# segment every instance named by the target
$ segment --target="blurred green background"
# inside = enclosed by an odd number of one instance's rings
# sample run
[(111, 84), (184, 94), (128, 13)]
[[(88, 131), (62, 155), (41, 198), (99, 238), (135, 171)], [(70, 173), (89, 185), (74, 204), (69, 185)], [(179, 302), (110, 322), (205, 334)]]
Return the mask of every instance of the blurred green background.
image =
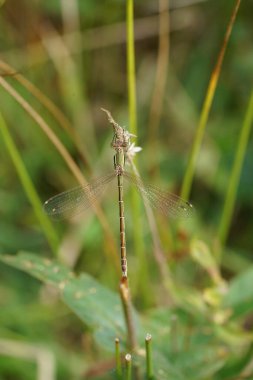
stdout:
[[(87, 180), (104, 174), (113, 169), (113, 152), (110, 146), (112, 135), (111, 127), (100, 108), (108, 108), (119, 125), (129, 127), (126, 55), (126, 3), (119, 0), (96, 1), (38, 0), (5, 0), (0, 3), (0, 77), (12, 86), (50, 126), (81, 170)], [(214, 259), (221, 252), (220, 276), (226, 281), (235, 279), (252, 267), (253, 227), (252, 169), (253, 163), (253, 147), (251, 138), (247, 147), (230, 228), (225, 247), (219, 247), (218, 233), (229, 180), (240, 134), (252, 88), (253, 49), (252, 42), (253, 3), (244, 1), (240, 7), (228, 45), (217, 89), (197, 163), (190, 198), (196, 209), (194, 219), (181, 222), (168, 221), (158, 216), (156, 220), (163, 249), (174, 282), (202, 292), (210, 286), (212, 278), (191, 254), (192, 239), (202, 240)], [(176, 194), (180, 192), (207, 86), (219, 52), (235, 1), (192, 1), (178, 0), (170, 1), (168, 46), (166, 47), (164, 88), (157, 128), (152, 123), (156, 108), (152, 108), (156, 78), (159, 33), (159, 3), (153, 0), (135, 0), (135, 31), (138, 144), (143, 150), (138, 155), (138, 168), (144, 180)], [(0, 379), (36, 379), (34, 359), (22, 359), (15, 352), (15, 343), (20, 342), (46, 348), (46, 352), (55, 356), (57, 363), (57, 379), (81, 379), (90, 364), (108, 357), (94, 342), (86, 326), (65, 307), (53, 290), (23, 273), (1, 263), (0, 268), (0, 350)], [(0, 253), (14, 255), (20, 251), (28, 251), (43, 257), (56, 258), (77, 273), (86, 272), (111, 289), (117, 290), (119, 277), (113, 252), (118, 246), (118, 216), (117, 195), (113, 185), (105, 191), (102, 207), (110, 233), (115, 240), (111, 241), (93, 210), (89, 210), (76, 221), (66, 221), (52, 224), (55, 253), (23, 188), (2, 134), (0, 132)], [(1, 114), (42, 203), (51, 196), (79, 184), (55, 146), (38, 125), (1, 85), (0, 90)], [(134, 236), (136, 228), (130, 194), (126, 192), (126, 213), (127, 245), (129, 256), (129, 274), (134, 306), (141, 312), (171, 303), (163, 287), (159, 267), (153, 254), (152, 238), (143, 205), (140, 209), (142, 252), (137, 252)], [(66, 118), (61, 124), (15, 77), (15, 72), (25, 77), (58, 107)], [(249, 306), (253, 296), (249, 293), (247, 312), (239, 323), (251, 332), (253, 307)], [(246, 365), (249, 351), (245, 352), (239, 372)], [(6, 77), (3, 61), (11, 66)], [(7, 340), (13, 342), (8, 355)], [(216, 379), (231, 378), (220, 373)], [(203, 379), (216, 378), (211, 376), (199, 376)], [(249, 289), (253, 277), (247, 283)], [(63, 124), (71, 129), (65, 131)]]

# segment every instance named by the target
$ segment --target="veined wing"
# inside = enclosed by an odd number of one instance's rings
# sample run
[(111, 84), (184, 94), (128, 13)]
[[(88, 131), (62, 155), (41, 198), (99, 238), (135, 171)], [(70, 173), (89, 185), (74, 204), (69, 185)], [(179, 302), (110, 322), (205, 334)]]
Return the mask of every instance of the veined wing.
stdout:
[(143, 182), (141, 178), (125, 171), (124, 172), (124, 176), (129, 182), (134, 184), (142, 196), (149, 201), (150, 205), (161, 213), (167, 216), (175, 218), (188, 218), (192, 216), (194, 212), (194, 208), (191, 203), (182, 199), (178, 196), (174, 194), (164, 191), (157, 187)]
[(115, 172), (97, 178), (84, 186), (79, 186), (56, 195), (49, 199), (45, 202), (43, 207), (45, 212), (53, 219), (58, 220), (65, 219), (73, 217), (88, 208), (95, 203), (97, 199), (101, 196), (106, 186), (115, 176)]

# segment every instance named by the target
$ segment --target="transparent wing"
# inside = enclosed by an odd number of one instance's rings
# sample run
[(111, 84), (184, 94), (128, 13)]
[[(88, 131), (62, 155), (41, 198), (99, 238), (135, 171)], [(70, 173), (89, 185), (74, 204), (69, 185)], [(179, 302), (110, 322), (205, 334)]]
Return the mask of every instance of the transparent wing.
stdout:
[(45, 212), (53, 219), (58, 220), (70, 218), (80, 213), (92, 205), (102, 195), (105, 188), (108, 183), (115, 177), (115, 173), (114, 172), (98, 178), (84, 186), (79, 186), (54, 196), (45, 202), (43, 207)]
[(194, 208), (191, 203), (182, 199), (178, 196), (168, 192), (162, 190), (157, 187), (143, 182), (140, 177), (134, 175), (124, 171), (124, 176), (129, 182), (134, 184), (137, 188), (139, 192), (144, 198), (148, 200), (151, 206), (163, 214), (170, 217), (177, 218), (188, 218), (192, 216), (194, 212)]

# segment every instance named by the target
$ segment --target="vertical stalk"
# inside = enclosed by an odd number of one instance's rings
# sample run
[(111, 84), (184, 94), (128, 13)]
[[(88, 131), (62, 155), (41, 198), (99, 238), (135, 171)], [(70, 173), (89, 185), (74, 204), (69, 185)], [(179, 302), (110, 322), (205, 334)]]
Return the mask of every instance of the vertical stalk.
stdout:
[(130, 354), (126, 354), (125, 359), (126, 369), (125, 376), (125, 380), (131, 380), (132, 374), (132, 359)]
[(153, 370), (152, 353), (152, 349), (151, 345), (152, 341), (152, 336), (149, 334), (147, 334), (145, 339), (146, 357), (146, 371), (147, 377), (146, 375), (147, 380), (152, 380), (153, 378)]
[(120, 294), (121, 298), (126, 322), (128, 333), (128, 345), (131, 352), (132, 352), (136, 349), (137, 345), (137, 339), (136, 334), (133, 317), (132, 306), (129, 287), (128, 283), (128, 279), (126, 277), (122, 277), (120, 284)]
[(129, 129), (131, 133), (137, 135), (137, 127), (136, 104), (136, 91), (135, 68), (135, 60), (134, 37), (134, 17), (133, 0), (127, 0), (127, 69), (128, 91), (129, 115), (129, 122), (130, 124)]
[(227, 28), (221, 49), (218, 56), (216, 64), (212, 72), (211, 77), (209, 82), (200, 117), (190, 155), (183, 182), (181, 193), (182, 198), (189, 199), (190, 192), (191, 190), (196, 163), (206, 126), (212, 104), (223, 61), (228, 42), (230, 37), (239, 7), (241, 0), (236, 0), (234, 8), (230, 19)]
[(222, 215), (219, 227), (218, 232), (219, 239), (222, 244), (225, 244), (227, 237), (230, 225), (236, 197), (236, 193), (238, 188), (241, 172), (247, 146), (251, 128), (253, 120), (253, 91), (252, 91), (249, 102), (244, 121), (242, 127), (238, 142), (237, 150), (235, 158), (228, 185), (226, 197)]
[(122, 380), (122, 367), (121, 362), (120, 349), (119, 344), (120, 346), (120, 342), (118, 338), (116, 338), (115, 341), (115, 351), (116, 367), (116, 372), (117, 378), (118, 380)]
[[(137, 135), (138, 132), (137, 127), (136, 100), (136, 89), (135, 66), (134, 32), (134, 4), (133, 0), (127, 0), (127, 5), (126, 9), (127, 13), (127, 69), (128, 91), (129, 119), (129, 129), (132, 134)], [(137, 193), (133, 190), (131, 194), (132, 213), (134, 225), (133, 234), (134, 232), (134, 239), (135, 251), (138, 256), (139, 268), (138, 276), (140, 288), (142, 292), (143, 299), (148, 298), (148, 294), (146, 291), (146, 285), (148, 281), (147, 268), (147, 260), (146, 262), (142, 234), (142, 228), (140, 212), (141, 207), (139, 198)]]

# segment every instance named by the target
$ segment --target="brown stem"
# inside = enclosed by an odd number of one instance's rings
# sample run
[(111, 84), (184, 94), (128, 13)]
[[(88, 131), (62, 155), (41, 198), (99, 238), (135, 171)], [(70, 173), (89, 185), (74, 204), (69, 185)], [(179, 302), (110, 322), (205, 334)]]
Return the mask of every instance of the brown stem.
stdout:
[(133, 352), (136, 350), (137, 346), (137, 340), (135, 327), (134, 323), (132, 306), (130, 292), (128, 281), (127, 277), (123, 277), (121, 278), (120, 287), (120, 294), (124, 313), (127, 327), (128, 335), (128, 343), (130, 351)]

